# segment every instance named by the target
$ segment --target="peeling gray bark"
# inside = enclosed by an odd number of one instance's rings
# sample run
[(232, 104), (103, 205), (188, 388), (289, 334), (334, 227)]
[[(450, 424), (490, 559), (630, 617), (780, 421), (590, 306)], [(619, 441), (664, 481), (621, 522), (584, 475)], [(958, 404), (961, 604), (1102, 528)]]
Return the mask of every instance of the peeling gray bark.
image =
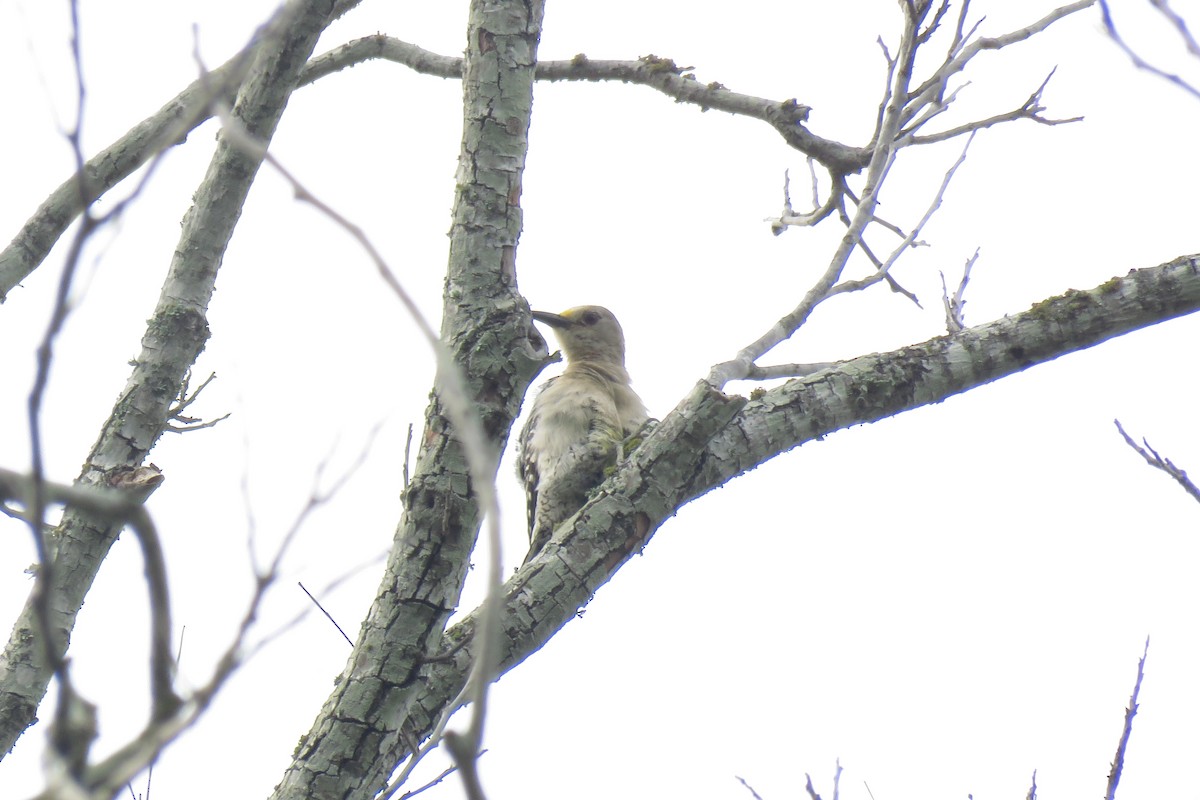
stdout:
[[(421, 695), (430, 657), (438, 653), (449, 616), (457, 606), (481, 522), (465, 460), (435, 388), (411, 481), (404, 493), (405, 513), (398, 527), (381, 586), (338, 684), (294, 754), (294, 759), (272, 796), (278, 800), (343, 800), (374, 797), (408, 750), (407, 741), (425, 736), (410, 721), (414, 700)], [(466, 377), (468, 393), (497, 452), (505, 442), (526, 390), (546, 357), (529, 342), (530, 314), (515, 285), (515, 251), (521, 228), (520, 195), (532, 101), (532, 88), (543, 6), (542, 2), (472, 2), (464, 70), (464, 130), (458, 168), (441, 336)]]
[[(207, 174), (184, 221), (181, 237), (129, 379), (76, 481), (82, 486), (105, 486), (109, 476), (123, 468), (140, 466), (168, 423), (169, 411), (188, 369), (202, 350), (209, 334), (206, 315), (219, 265), (261, 161), (238, 148), (221, 135)], [(49, 639), (55, 652), (46, 653), (29, 602), (17, 619), (0, 661), (0, 754), (7, 754), (25, 729), (36, 721), (35, 712), (45, 693), (55, 663), (65, 654), (78, 612), (107, 553), (120, 532), (120, 527), (69, 506), (52, 536), (55, 555), (48, 594), (52, 624)], [(329, 19), (333, 0), (293, 0), (264, 33), (248, 78), (238, 94), (233, 113), (250, 133), (264, 143), (269, 142), (301, 70)]]

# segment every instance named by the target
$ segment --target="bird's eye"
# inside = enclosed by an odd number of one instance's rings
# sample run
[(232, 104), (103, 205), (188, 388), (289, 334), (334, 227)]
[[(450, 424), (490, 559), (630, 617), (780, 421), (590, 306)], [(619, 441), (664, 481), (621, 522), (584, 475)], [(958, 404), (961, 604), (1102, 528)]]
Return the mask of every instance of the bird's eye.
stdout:
[(581, 318), (583, 323), (590, 326), (596, 324), (600, 319), (600, 315), (594, 311), (586, 311)]

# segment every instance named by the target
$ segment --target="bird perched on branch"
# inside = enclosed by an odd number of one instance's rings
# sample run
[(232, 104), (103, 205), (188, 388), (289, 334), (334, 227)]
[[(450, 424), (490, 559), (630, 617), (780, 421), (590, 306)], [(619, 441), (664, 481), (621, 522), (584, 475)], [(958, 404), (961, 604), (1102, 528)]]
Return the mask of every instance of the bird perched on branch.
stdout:
[(580, 306), (557, 314), (533, 311), (532, 318), (553, 328), (568, 362), (563, 374), (546, 382), (535, 400), (528, 419), (519, 436), (517, 472), (526, 490), (530, 545), (525, 561), (531, 561), (550, 539), (556, 527), (585, 505), (588, 493), (602, 482), (605, 468), (612, 465), (621, 457), (623, 440), (637, 431), (649, 419), (645, 406), (630, 384), (630, 377), (624, 366), (625, 347), (623, 332), (613, 313), (601, 306)]

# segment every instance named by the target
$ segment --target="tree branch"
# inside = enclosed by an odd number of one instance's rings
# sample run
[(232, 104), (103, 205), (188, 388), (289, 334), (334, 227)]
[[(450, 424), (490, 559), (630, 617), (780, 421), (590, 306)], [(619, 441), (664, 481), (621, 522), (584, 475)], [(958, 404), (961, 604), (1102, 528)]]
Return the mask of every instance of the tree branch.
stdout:
[(1142, 657), (1139, 659), (1135, 683), (1125, 715), (1123, 728), (1108, 780), (1106, 789), (1105, 800), (1114, 800), (1123, 769), (1126, 749), (1132, 732), (1132, 723), (1139, 707), (1137, 702), (1144, 676), (1144, 666), (1148, 654), (1149, 638), (1147, 636)]
[(762, 336), (738, 352), (733, 359), (714, 365), (707, 379), (710, 386), (718, 390), (730, 381), (745, 378), (757, 359), (793, 335), (829, 293), (842, 274), (853, 252), (862, 242), (863, 233), (874, 220), (882, 185), (894, 161), (897, 135), (899, 131), (917, 52), (917, 30), (921, 21), (921, 16), (906, 12), (899, 51), (895, 59), (889, 58), (888, 74), (891, 81), (885, 90), (884, 111), (879, 121), (862, 197), (826, 270), (805, 294), (798, 305), (772, 325)]
[[(772, 126), (793, 147), (842, 172), (853, 172), (864, 167), (870, 151), (851, 147), (813, 134), (802, 125), (811, 109), (794, 99), (778, 101), (732, 92), (718, 82), (700, 83), (690, 69), (677, 66), (673, 60), (652, 55), (644, 56), (635, 61), (594, 60), (580, 54), (568, 61), (548, 61), (537, 64), (536, 80), (555, 81), (617, 81), (651, 87), (680, 103), (699, 106), (703, 112), (711, 109), (761, 120)], [(374, 59), (380, 59), (407, 66), (418, 72), (448, 78), (461, 77), (462, 59), (439, 55), (413, 44), (378, 33), (340, 46), (315, 59), (306, 75), (306, 81), (314, 81), (340, 70)]]
[(141, 121), (111, 145), (86, 162), (82, 181), (78, 175), (70, 176), (44, 201), (0, 255), (0, 302), (4, 301), (8, 293), (38, 267), (71, 224), (85, 208), (164, 150), (184, 142), (191, 131), (211, 116), (211, 104), (214, 99), (232, 99), (254, 59), (262, 40), (261, 30), (244, 49), (202, 80), (198, 79), (151, 116)]
[[(299, 747), (273, 798), (375, 797), (412, 746), (407, 735), (411, 708), (440, 652), (447, 620), (457, 605), (480, 527), (481, 510), (460, 440), (447, 409), (449, 399), (439, 378), (430, 407), (411, 479), (404, 491), (404, 511), (378, 592), (341, 679)], [(467, 377), (467, 397), (481, 418), (492, 454), (492, 473), (528, 385), (545, 360), (529, 340), (530, 318), (515, 283), (516, 246), (521, 228), (520, 195), (532, 101), (532, 88), (543, 6), (541, 2), (477, 0), (471, 6), (463, 80), (464, 120), (440, 340)], [(479, 636), (471, 651), (476, 687), (489, 685), (493, 669)], [(478, 691), (461, 697), (482, 705)], [(478, 716), (467, 736), (474, 740), (480, 723)]]
[[(212, 115), (212, 101), (231, 101), (260, 42), (258, 34), (242, 52), (194, 84), (85, 164), (88, 191), (81, 200), (74, 175), (63, 183), (39, 208), (0, 256), (0, 301), (44, 260), (55, 243), (83, 209), (163, 150), (183, 142), (189, 132)], [(537, 80), (618, 81), (648, 86), (680, 102), (758, 119), (772, 126), (791, 147), (823, 163), (833, 174), (845, 175), (862, 171), (870, 162), (873, 146), (856, 147), (818, 136), (804, 126), (810, 108), (793, 99), (778, 101), (732, 92), (718, 82), (700, 83), (690, 71), (677, 67), (672, 60), (650, 55), (636, 61), (592, 60), (581, 54), (570, 60), (537, 64)], [(405, 65), (421, 73), (446, 78), (461, 78), (463, 59), (437, 54), (393, 37), (378, 34), (349, 42), (313, 59), (301, 72), (299, 85), (305, 85), (351, 66), (378, 59)], [(999, 49), (1027, 39), (1064, 17), (1093, 4), (1097, 0), (1083, 0), (1057, 9), (1034, 24), (1002, 36), (970, 40), (975, 28), (962, 35), (963, 19), (944, 64), (907, 98), (906, 124), (929, 104), (942, 105), (946, 82), (981, 51)], [(909, 144), (926, 144), (1013, 119), (1034, 118), (1052, 125), (1061, 121), (1033, 117), (1024, 108), (926, 137), (911, 137)], [(358, 0), (337, 3), (334, 17), (354, 6)]]
[[(1200, 100), (1200, 89), (1188, 82), (1178, 74), (1166, 72), (1142, 58), (1120, 36), (1112, 19), (1108, 2), (1100, 0), (1103, 23), (1106, 31), (1110, 37), (1129, 58), (1136, 68), (1146, 71), (1175, 85)], [(1169, 9), (1165, 0), (1151, 0), (1151, 4), (1157, 6), (1165, 18), (1176, 27), (1188, 50), (1193, 55), (1200, 56), (1200, 47), (1190, 33), (1182, 18)]]
[(1189, 477), (1186, 471), (1178, 467), (1169, 459), (1162, 456), (1143, 438), (1142, 445), (1137, 444), (1124, 429), (1119, 421), (1114, 419), (1114, 423), (1127, 444), (1136, 452), (1151, 466), (1164, 472), (1181, 485), (1184, 490), (1194, 499), (1200, 502), (1200, 488)]
[[(113, 475), (140, 464), (167, 427), (173, 399), (208, 337), (206, 312), (219, 266), (260, 162), (222, 138), (188, 215), (156, 308), (150, 320), (130, 378), (92, 450), (76, 483), (82, 486), (105, 485)], [(34, 722), (36, 708), (44, 695), (54, 658), (62, 658), (82, 602), (121, 527), (73, 506), (67, 508), (54, 536), (57, 551), (50, 583), (45, 589), (57, 627), (49, 634), (58, 652), (43, 653), (29, 602), (18, 618), (0, 661), (0, 753), (7, 753), (25, 728)], [(250, 73), (239, 92), (236, 111), (246, 129), (263, 141), (270, 141), (301, 66), (307, 60), (321, 31), (331, 21), (329, 0), (293, 0), (274, 17), (255, 50)]]
[[(713, 391), (702, 382), (665, 418), (536, 559), (523, 567), (505, 583), (500, 627), (504, 635), (501, 673), (533, 654), (576, 615), (633, 554), (640, 551), (660, 525), (685, 504), (782, 453), (851, 426), (877, 421), (951, 396), (1158, 322), (1200, 311), (1200, 253), (1114, 279), (1088, 291), (1073, 291), (1037, 304), (1028, 311), (892, 352), (859, 357), (746, 399)], [(448, 631), (442, 648), (453, 655), (432, 664), (407, 720), (423, 738), (459, 693), (470, 668), (479, 613), (477, 609)]]

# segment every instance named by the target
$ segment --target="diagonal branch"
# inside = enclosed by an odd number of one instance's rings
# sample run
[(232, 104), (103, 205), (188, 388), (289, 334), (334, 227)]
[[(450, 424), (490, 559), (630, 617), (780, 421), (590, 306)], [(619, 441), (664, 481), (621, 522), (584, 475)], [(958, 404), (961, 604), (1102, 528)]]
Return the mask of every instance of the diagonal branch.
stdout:
[(1186, 492), (1196, 500), (1200, 502), (1200, 488), (1191, 480), (1186, 471), (1176, 465), (1168, 458), (1162, 456), (1143, 439), (1141, 445), (1137, 444), (1133, 439), (1124, 429), (1118, 419), (1113, 421), (1115, 425), (1127, 444), (1136, 452), (1151, 466), (1162, 471), (1179, 483)]
[[(78, 174), (72, 175), (47, 197), (0, 255), (0, 304), (5, 301), (7, 294), (39, 266), (59, 239), (84, 209), (164, 151), (185, 142), (191, 131), (213, 116), (213, 102), (232, 103), (246, 77), (268, 32), (269, 23), (257, 30), (244, 48), (220, 66), (208, 72), (84, 164), (82, 182)], [(336, 19), (357, 5), (360, 0), (340, 0), (330, 17)]]
[[(173, 399), (208, 337), (207, 310), (217, 272), (260, 162), (221, 138), (193, 207), (185, 217), (182, 234), (128, 383), (86, 461), (77, 483), (83, 486), (104, 485), (123, 470), (140, 465), (168, 425)], [(121, 527), (74, 507), (68, 507), (54, 536), (57, 551), (51, 580), (45, 588), (56, 626), (49, 636), (58, 649), (55, 653), (42, 653), (28, 603), (17, 619), (0, 661), (0, 753), (6, 754), (35, 717), (36, 708), (46, 691), (52, 662), (66, 651), (78, 610)], [(317, 0), (293, 0), (272, 19), (255, 50), (249, 76), (239, 91), (237, 111), (243, 125), (265, 142), (271, 139), (301, 66), (312, 52), (319, 34), (330, 21), (328, 3)]]
[[(851, 426), (878, 421), (949, 397), (1135, 330), (1200, 310), (1200, 258), (1198, 254), (1116, 278), (1087, 291), (1072, 291), (1038, 304), (1027, 311), (889, 353), (864, 355), (807, 377), (791, 380), (750, 400), (713, 391), (701, 382), (653, 431), (556, 537), (538, 558), (521, 568), (504, 586), (501, 626), (504, 636), (501, 673), (533, 654), (587, 605), (595, 594), (683, 505), (784, 452)], [(478, 609), (448, 630), (442, 649), (451, 655), (430, 665), (421, 692), (408, 714), (415, 738), (424, 737), (459, 693), (471, 666)]]
[(1123, 770), (1127, 746), (1131, 736), (1133, 720), (1137, 713), (1139, 707), (1138, 698), (1144, 677), (1144, 668), (1146, 659), (1148, 655), (1149, 636), (1147, 636), (1142, 657), (1139, 659), (1135, 684), (1125, 713), (1122, 733), (1119, 739), (1118, 747), (1111, 768), (1106, 789), (1105, 800), (1114, 800)]
[(136, 125), (111, 145), (86, 162), (82, 180), (75, 174), (61, 184), (38, 208), (0, 255), (0, 302), (4, 301), (8, 293), (40, 265), (55, 244), (85, 208), (163, 151), (186, 140), (188, 133), (211, 116), (211, 103), (215, 98), (232, 99), (243, 79), (262, 41), (261, 31), (244, 49), (220, 67), (212, 71), (205, 81), (197, 80), (155, 113)]
[(875, 273), (863, 279), (842, 281), (829, 288), (826, 297), (831, 297), (838, 294), (861, 290), (888, 278), (890, 270), (907, 249), (918, 246), (918, 237), (942, 203), (946, 192), (958, 168), (965, 162), (970, 145), (973, 140), (973, 133), (965, 144), (958, 158), (945, 173), (941, 184), (922, 218), (893, 250), (886, 260), (879, 263)]
[[(1100, 0), (1100, 5), (1104, 27), (1109, 36), (1130, 59), (1136, 68), (1146, 71), (1175, 85), (1200, 100), (1200, 89), (1188, 82), (1180, 75), (1163, 70), (1144, 59), (1126, 43), (1117, 30), (1112, 18), (1108, 2)], [(1168, 8), (1164, 0), (1151, 0), (1151, 4), (1159, 7), (1161, 12), (1177, 29), (1184, 41), (1189, 52), (1194, 55), (1200, 55), (1200, 49), (1181, 18)]]

